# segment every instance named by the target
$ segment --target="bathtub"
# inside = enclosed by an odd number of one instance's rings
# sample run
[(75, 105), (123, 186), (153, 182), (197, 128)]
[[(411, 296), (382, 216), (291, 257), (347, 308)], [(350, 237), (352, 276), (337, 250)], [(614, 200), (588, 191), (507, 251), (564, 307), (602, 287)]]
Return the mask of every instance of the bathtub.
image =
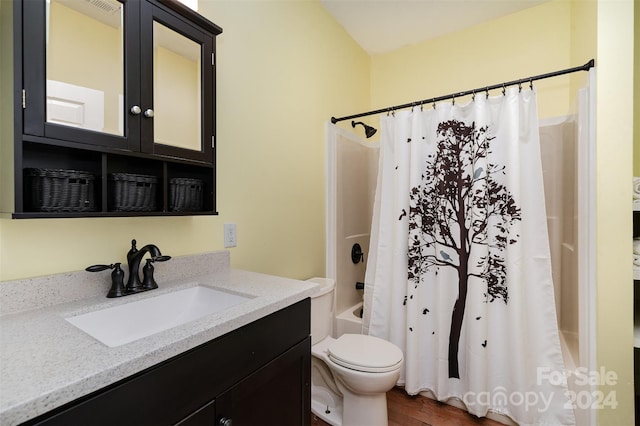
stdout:
[(362, 319), (360, 315), (363, 305), (362, 301), (358, 304), (354, 305), (337, 315), (335, 323), (336, 338), (346, 333), (353, 334), (362, 334)]

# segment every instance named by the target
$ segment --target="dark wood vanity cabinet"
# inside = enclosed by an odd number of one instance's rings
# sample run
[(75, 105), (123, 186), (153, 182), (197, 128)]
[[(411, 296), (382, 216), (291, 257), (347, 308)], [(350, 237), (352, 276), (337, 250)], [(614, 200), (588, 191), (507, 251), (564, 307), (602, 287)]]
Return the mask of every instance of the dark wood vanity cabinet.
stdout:
[[(16, 46), (14, 53), (15, 107), (15, 218), (48, 217), (216, 214), (215, 143), (215, 37), (222, 32), (221, 28), (175, 0), (105, 0), (95, 1), (57, 0), (23, 0), (14, 4), (14, 35)], [(33, 191), (32, 176), (26, 170), (79, 170), (94, 177), (91, 187), (95, 208), (84, 209), (43, 207), (31, 200)], [(151, 176), (156, 179), (150, 193), (157, 201), (149, 208), (119, 208), (113, 200), (114, 174)], [(176, 179), (191, 179), (200, 183), (196, 190), (203, 192), (201, 205), (193, 209), (172, 208)]]
[(102, 390), (27, 423), (34, 425), (61, 425), (80, 424), (103, 425), (231, 425), (235, 426), (252, 425), (310, 425), (310, 300), (306, 299), (209, 342)]

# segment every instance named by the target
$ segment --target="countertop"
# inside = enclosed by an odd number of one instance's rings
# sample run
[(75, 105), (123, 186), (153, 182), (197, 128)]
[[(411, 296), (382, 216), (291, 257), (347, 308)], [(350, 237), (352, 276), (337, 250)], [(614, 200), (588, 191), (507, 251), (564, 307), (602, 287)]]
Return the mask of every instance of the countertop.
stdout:
[[(164, 281), (158, 279), (160, 289), (115, 299), (108, 299), (102, 294), (33, 309), (5, 314), (6, 308), (0, 318), (0, 423), (4, 426), (18, 424), (109, 385), (288, 306), (310, 296), (316, 287), (313, 283), (249, 272), (228, 269), (223, 262), (223, 267), (208, 271), (200, 270), (201, 275), (179, 277)], [(203, 285), (252, 297), (251, 299), (225, 310), (121, 346), (110, 348), (65, 321), (66, 317), (155, 296), (196, 285)], [(166, 274), (176, 276), (180, 273)]]

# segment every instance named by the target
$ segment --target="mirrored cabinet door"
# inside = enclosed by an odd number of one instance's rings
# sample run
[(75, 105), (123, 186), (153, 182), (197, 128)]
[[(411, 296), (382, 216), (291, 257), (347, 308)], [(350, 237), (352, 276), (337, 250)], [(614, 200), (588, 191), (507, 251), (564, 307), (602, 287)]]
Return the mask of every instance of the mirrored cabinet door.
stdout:
[(99, 6), (95, 3), (72, 0), (48, 0), (46, 7), (46, 122), (124, 136), (123, 114), (124, 90), (124, 49), (123, 6), (118, 0), (100, 0)]
[[(30, 19), (25, 19), (24, 62), (25, 84), (25, 133), (45, 137), (111, 147), (139, 150), (139, 126), (129, 117), (128, 104), (139, 104), (139, 80), (136, 61), (131, 62), (133, 55), (139, 54), (139, 40), (131, 27), (139, 18), (139, 12), (132, 2), (113, 0), (80, 1), (76, 0), (23, 1), (24, 13)], [(44, 59), (36, 53), (44, 51)]]
[(169, 145), (197, 151), (201, 149), (202, 141), (202, 90), (201, 86), (202, 76), (202, 50), (201, 45), (185, 37), (168, 27), (154, 20), (153, 25), (153, 86), (154, 122), (153, 131), (155, 143)]
[(143, 150), (157, 154), (210, 162), (213, 158), (214, 82), (214, 65), (213, 38), (194, 27), (156, 7), (148, 3), (143, 5), (142, 16), (141, 46), (145, 56), (142, 65), (142, 97), (143, 101), (142, 140)]

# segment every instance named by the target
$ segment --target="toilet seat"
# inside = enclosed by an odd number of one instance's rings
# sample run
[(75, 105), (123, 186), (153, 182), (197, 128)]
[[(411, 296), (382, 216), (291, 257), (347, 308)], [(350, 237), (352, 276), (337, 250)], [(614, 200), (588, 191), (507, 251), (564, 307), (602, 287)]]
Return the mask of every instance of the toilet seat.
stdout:
[(350, 369), (365, 372), (379, 373), (392, 371), (398, 368), (403, 359), (403, 353), (398, 347), (391, 343), (382, 339), (373, 336), (356, 334), (344, 334), (329, 345), (327, 352), (329, 359), (337, 364)]

